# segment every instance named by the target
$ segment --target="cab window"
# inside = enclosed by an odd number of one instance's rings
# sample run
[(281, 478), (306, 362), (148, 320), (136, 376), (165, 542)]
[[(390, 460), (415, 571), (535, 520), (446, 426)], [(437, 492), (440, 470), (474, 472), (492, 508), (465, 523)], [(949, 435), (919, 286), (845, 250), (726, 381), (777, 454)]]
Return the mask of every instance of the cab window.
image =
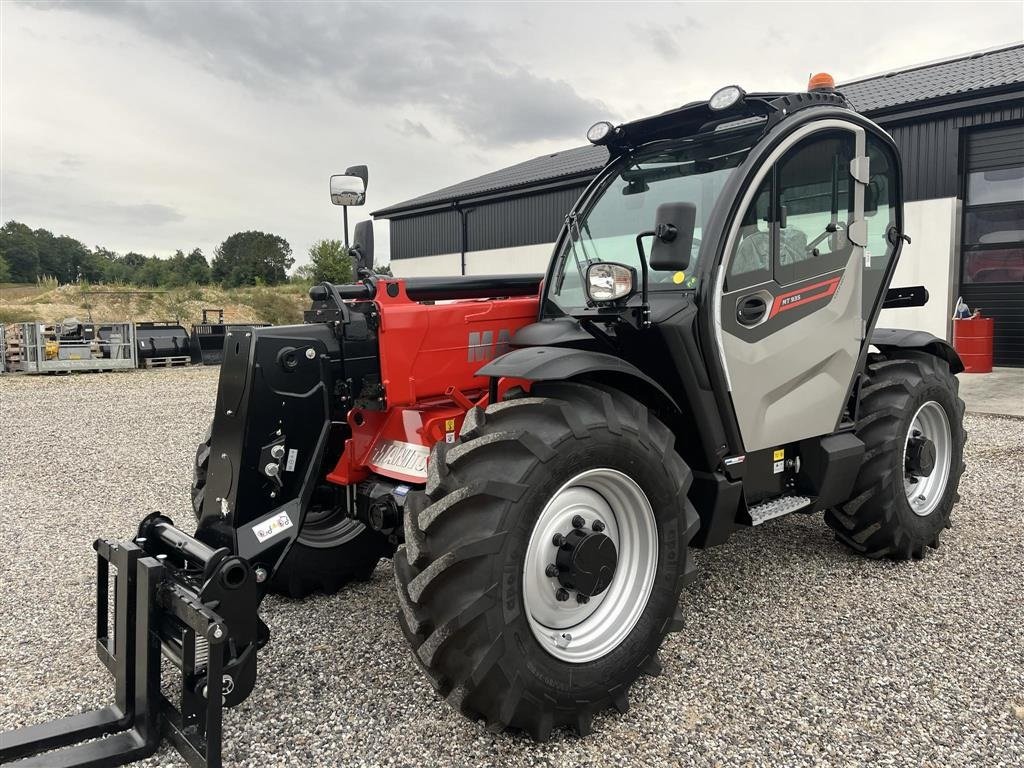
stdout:
[(830, 131), (816, 134), (796, 144), (772, 169), (744, 214), (729, 264), (726, 290), (736, 290), (773, 279), (783, 285), (799, 281), (844, 267), (852, 252), (852, 244), (846, 236), (846, 229), (852, 219), (853, 181), (849, 168), (855, 151), (853, 135), (845, 131)]

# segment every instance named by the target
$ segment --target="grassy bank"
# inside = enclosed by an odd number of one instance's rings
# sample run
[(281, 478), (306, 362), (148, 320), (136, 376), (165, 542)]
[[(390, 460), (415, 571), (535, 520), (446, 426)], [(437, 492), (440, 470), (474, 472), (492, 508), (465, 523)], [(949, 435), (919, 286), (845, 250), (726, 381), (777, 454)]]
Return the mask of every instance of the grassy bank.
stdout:
[(59, 286), (52, 282), (43, 282), (36, 285), (0, 284), (0, 323), (33, 321), (51, 323), (70, 317), (96, 322), (173, 320), (187, 325), (200, 321), (202, 308), (223, 308), (226, 322), (266, 322), (274, 324), (301, 322), (302, 311), (309, 306), (308, 286), (301, 284), (289, 284), (271, 287), (249, 287), (226, 289), (216, 286), (189, 286), (171, 289), (142, 289), (132, 286), (114, 284), (72, 285)]

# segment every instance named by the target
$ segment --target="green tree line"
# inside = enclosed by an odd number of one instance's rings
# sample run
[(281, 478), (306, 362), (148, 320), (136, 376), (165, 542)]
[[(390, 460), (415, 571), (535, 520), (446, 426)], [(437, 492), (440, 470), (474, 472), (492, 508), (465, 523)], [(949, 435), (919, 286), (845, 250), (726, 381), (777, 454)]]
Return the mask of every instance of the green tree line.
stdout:
[(43, 278), (52, 278), (63, 284), (82, 282), (122, 283), (141, 286), (164, 287), (217, 283), (230, 287), (261, 284), (274, 285), (288, 281), (287, 271), (294, 263), (290, 245), (282, 236), (254, 231), (234, 233), (215, 249), (212, 261), (197, 247), (189, 251), (179, 250), (168, 259), (145, 255), (132, 251), (120, 254), (100, 246), (91, 249), (75, 238), (65, 235), (56, 235), (44, 229), (32, 229), (22, 222), (10, 221), (0, 228), (0, 282), (34, 283)]
[[(228, 287), (251, 285), (276, 285), (290, 280), (286, 271), (294, 265), (291, 246), (282, 236), (256, 231), (241, 232), (231, 235), (216, 248), (211, 262), (200, 249), (178, 250), (168, 259), (130, 251), (122, 255), (100, 246), (91, 249), (72, 237), (54, 234), (44, 229), (31, 229), (28, 225), (10, 220), (0, 230), (0, 283), (34, 283), (43, 278), (52, 278), (63, 284), (83, 282), (100, 283), (117, 283), (150, 287), (175, 287), (216, 283)], [(308, 250), (310, 261), (297, 269), (291, 278), (298, 281), (348, 283), (354, 279), (353, 263), (348, 249), (338, 239), (322, 239), (314, 243)], [(392, 274), (387, 266), (377, 266), (378, 274)]]

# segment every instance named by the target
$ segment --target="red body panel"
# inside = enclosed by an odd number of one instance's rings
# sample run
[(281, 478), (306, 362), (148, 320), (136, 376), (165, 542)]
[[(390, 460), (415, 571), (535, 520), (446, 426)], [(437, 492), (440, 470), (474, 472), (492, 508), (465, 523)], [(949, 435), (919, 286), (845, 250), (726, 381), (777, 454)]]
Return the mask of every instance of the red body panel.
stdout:
[[(415, 303), (407, 297), (402, 279), (378, 283), (376, 302), (381, 322), (378, 330), (381, 376), (387, 399), (388, 411), (351, 410), (347, 418), (352, 434), (327, 481), (346, 486), (367, 478), (373, 472), (406, 482), (420, 483), (426, 480), (426, 457), (431, 446), (440, 440), (454, 441), (469, 407), (487, 404), (487, 378), (474, 375), (478, 369), (506, 350), (514, 332), (537, 319), (538, 303), (537, 296), (500, 299), (466, 300), (432, 304)], [(500, 392), (519, 382), (502, 380)]]

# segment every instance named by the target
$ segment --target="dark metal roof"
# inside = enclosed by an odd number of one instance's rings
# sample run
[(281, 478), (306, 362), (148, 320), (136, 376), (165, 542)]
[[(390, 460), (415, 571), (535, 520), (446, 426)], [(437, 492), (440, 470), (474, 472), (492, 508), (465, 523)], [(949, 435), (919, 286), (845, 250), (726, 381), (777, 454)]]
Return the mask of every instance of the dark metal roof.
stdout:
[[(968, 54), (955, 58), (863, 78), (842, 84), (838, 88), (858, 111), (867, 115), (886, 114), (924, 103), (955, 99), (957, 95), (1024, 85), (1024, 43), (1012, 46)], [(373, 212), (373, 216), (387, 217), (413, 213), (421, 209), (497, 193), (504, 193), (573, 178), (591, 176), (607, 162), (608, 152), (605, 147), (588, 145), (545, 155), (419, 196)]]
[(608, 159), (608, 150), (601, 146), (588, 145), (545, 155), (444, 188), (373, 212), (372, 215), (385, 217), (411, 209), (417, 209), (447, 202), (477, 197), (492, 192), (503, 192), (540, 183), (593, 175), (594, 171), (602, 167)]
[(969, 54), (953, 59), (925, 64), (915, 67), (867, 77), (845, 83), (838, 88), (861, 113), (871, 114), (967, 93), (1024, 83), (1024, 43), (1013, 46)]

